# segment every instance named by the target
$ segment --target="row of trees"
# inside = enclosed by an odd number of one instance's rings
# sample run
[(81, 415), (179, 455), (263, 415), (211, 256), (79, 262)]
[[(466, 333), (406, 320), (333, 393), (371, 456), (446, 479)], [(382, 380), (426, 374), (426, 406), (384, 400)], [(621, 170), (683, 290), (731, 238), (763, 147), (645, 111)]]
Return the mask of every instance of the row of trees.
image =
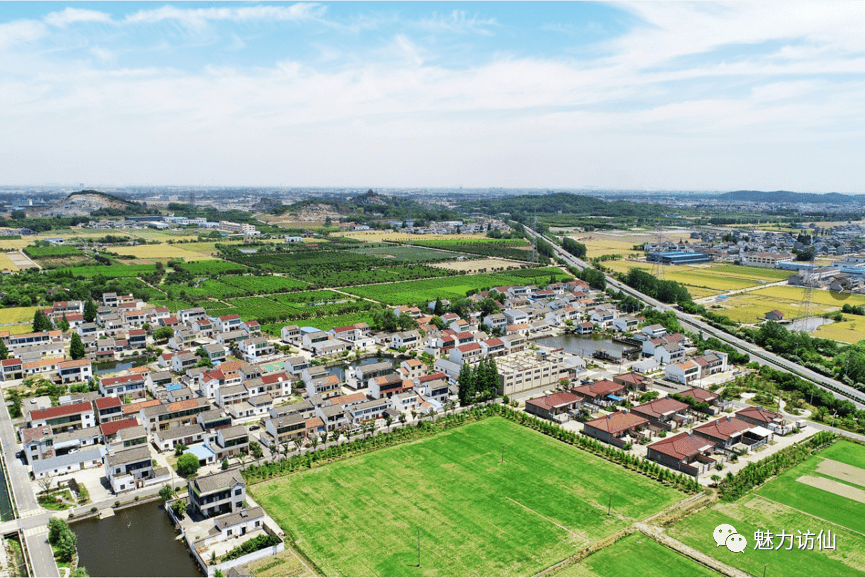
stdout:
[(653, 298), (666, 303), (687, 303), (692, 302), (691, 295), (685, 286), (680, 283), (675, 281), (659, 280), (649, 272), (638, 268), (632, 268), (622, 280), (631, 287)]
[(569, 237), (564, 237), (562, 240), (562, 248), (575, 257), (583, 260), (587, 254), (587, 249), (586, 245), (575, 240)]
[(467, 363), (463, 363), (458, 379), (458, 395), (461, 406), (466, 406), (478, 402), (494, 399), (499, 385), (499, 374), (494, 358), (483, 359), (473, 368)]

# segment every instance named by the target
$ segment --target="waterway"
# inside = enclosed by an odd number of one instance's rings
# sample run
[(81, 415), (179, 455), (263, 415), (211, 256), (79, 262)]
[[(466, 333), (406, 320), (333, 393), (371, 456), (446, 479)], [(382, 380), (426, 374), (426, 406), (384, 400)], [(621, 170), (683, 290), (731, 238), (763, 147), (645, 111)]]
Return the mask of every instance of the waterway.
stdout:
[(601, 336), (564, 334), (558, 336), (544, 337), (534, 340), (537, 345), (559, 349), (587, 358), (591, 358), (594, 352), (602, 349), (616, 357), (620, 357), (623, 351), (632, 348), (624, 344), (614, 342), (609, 338)]
[(195, 562), (184, 541), (176, 540), (176, 533), (170, 519), (160, 505), (150, 503), (118, 511), (115, 516), (102, 519), (90, 519), (70, 524), (78, 539), (77, 545), (80, 563), (93, 577), (107, 577), (111, 576), (126, 577), (138, 576), (147, 577), (195, 577), (204, 575)]
[(129, 369), (136, 366), (136, 364), (132, 362), (105, 362), (105, 363), (94, 364), (94, 372), (97, 374), (115, 373)]
[(0, 521), (8, 521), (14, 519), (14, 513), (11, 502), (4, 469), (0, 467)]

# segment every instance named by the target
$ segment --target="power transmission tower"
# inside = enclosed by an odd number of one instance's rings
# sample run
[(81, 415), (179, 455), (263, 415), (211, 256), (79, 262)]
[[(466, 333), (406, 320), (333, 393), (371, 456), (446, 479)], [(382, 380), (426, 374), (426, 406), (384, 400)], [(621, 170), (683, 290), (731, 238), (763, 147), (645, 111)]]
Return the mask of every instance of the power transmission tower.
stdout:
[(810, 334), (813, 330), (807, 321), (813, 314), (813, 292), (817, 277), (815, 270), (815, 261), (813, 256), (809, 264), (808, 271), (803, 274), (804, 290), (803, 297), (798, 312), (797, 319), (806, 321), (804, 330)]
[(663, 235), (661, 226), (659, 224), (657, 228), (656, 245), (656, 260), (653, 265), (652, 270), (652, 275), (659, 280), (664, 280), (664, 263), (661, 255), (662, 251)]
[(195, 206), (195, 202), (196, 198), (194, 190), (193, 192), (190, 192), (189, 197), (189, 202), (190, 206)]
[(534, 209), (533, 226), (536, 236), (534, 240), (535, 241), (532, 246), (532, 263), (535, 264), (537, 263), (537, 245), (540, 239), (540, 234), (538, 231), (537, 227), (536, 206)]

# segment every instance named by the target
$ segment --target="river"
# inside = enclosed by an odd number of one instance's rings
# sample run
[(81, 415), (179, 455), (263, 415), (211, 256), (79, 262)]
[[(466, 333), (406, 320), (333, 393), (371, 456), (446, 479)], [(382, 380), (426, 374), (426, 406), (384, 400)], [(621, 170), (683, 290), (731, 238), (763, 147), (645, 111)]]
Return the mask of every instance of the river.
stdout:
[(71, 524), (71, 528), (78, 537), (79, 566), (84, 566), (92, 577), (119, 576), (123, 577), (140, 576), (144, 577), (169, 576), (175, 577), (192, 576), (203, 576), (202, 572), (183, 541), (174, 539), (177, 535), (169, 518), (160, 505), (150, 503), (118, 511), (115, 516), (102, 519), (93, 518)]

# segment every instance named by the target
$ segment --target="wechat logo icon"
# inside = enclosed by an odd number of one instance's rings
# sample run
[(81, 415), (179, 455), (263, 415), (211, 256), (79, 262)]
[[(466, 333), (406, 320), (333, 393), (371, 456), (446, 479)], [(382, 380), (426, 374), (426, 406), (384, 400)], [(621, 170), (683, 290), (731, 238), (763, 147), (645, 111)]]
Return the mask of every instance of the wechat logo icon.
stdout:
[(742, 553), (747, 548), (747, 541), (742, 535), (738, 534), (735, 528), (729, 524), (720, 524), (715, 529), (713, 533), (713, 537), (717, 547), (724, 545), (732, 552)]

